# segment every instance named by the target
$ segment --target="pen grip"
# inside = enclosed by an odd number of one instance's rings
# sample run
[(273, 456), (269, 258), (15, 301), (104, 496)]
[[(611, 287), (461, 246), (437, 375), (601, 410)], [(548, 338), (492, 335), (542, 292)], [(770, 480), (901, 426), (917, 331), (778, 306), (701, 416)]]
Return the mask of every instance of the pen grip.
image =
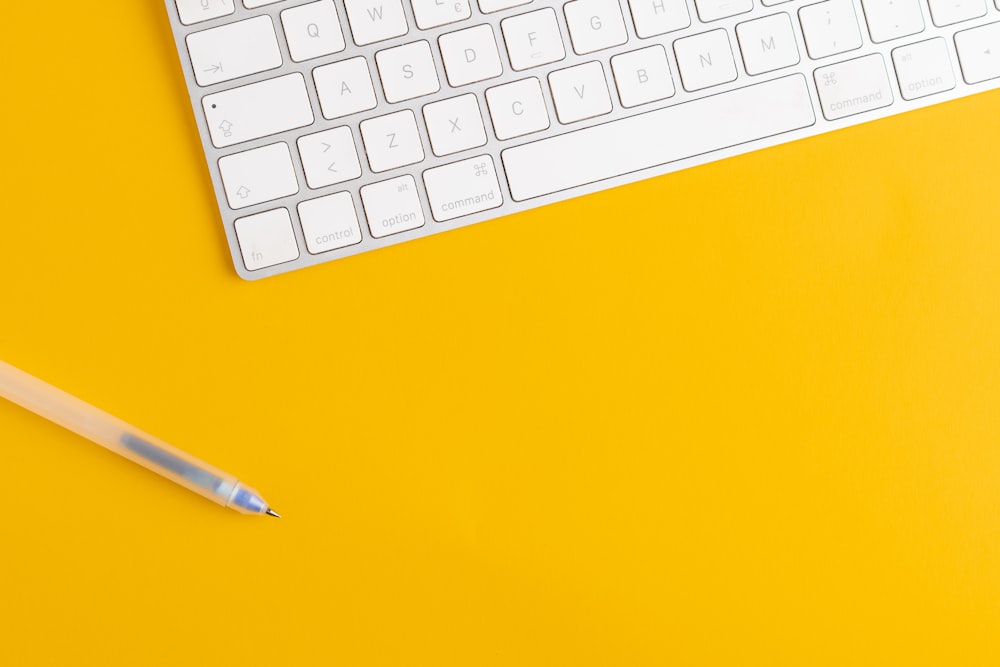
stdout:
[(0, 360), (0, 396), (169, 479), (221, 505), (228, 505), (238, 487), (238, 479), (148, 434), (144, 433), (109, 414)]

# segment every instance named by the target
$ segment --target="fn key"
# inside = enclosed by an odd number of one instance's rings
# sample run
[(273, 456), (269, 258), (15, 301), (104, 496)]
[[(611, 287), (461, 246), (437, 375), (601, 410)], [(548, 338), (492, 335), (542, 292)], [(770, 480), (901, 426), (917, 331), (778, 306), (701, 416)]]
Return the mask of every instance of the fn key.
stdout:
[(254, 271), (294, 260), (299, 257), (299, 248), (293, 231), (292, 224), (288, 210), (282, 208), (238, 219), (235, 223), (235, 229), (245, 267), (249, 271)]

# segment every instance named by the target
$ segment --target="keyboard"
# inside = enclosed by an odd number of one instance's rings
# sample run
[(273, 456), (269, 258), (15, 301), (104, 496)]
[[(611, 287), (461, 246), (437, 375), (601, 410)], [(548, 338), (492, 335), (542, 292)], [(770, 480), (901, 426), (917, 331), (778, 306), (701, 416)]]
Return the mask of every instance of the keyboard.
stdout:
[(567, 0), (166, 0), (166, 4), (237, 273), (247, 280), (262, 278), (697, 165), (1000, 87), (1000, 0)]

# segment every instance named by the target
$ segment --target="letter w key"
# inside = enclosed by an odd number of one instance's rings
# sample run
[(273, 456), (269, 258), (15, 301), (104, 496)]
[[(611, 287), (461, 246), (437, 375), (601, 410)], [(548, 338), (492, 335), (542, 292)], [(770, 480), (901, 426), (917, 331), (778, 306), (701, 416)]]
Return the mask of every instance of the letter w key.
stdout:
[(354, 41), (361, 46), (403, 35), (408, 32), (408, 25), (401, 0), (345, 0), (345, 5)]

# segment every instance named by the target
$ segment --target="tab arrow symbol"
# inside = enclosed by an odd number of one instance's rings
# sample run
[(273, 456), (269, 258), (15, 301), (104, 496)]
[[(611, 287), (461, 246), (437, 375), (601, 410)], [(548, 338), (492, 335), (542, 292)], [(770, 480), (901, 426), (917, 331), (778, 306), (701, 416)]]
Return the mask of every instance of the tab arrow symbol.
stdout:
[(221, 61), (219, 64), (213, 65), (207, 69), (203, 70), (203, 72), (208, 73), (217, 74), (224, 71)]

